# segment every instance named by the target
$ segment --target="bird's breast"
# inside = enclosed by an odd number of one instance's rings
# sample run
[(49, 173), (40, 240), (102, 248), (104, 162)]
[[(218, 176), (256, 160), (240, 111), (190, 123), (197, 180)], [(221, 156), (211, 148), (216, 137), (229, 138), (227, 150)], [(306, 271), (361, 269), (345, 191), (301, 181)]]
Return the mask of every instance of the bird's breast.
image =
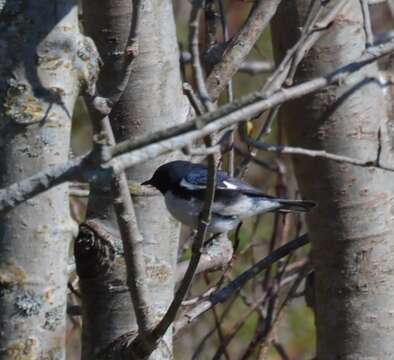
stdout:
[(168, 210), (175, 219), (188, 226), (194, 228), (197, 226), (200, 213), (203, 205), (202, 201), (195, 198), (185, 199), (181, 197), (174, 195), (174, 192), (168, 191), (165, 195), (165, 203)]

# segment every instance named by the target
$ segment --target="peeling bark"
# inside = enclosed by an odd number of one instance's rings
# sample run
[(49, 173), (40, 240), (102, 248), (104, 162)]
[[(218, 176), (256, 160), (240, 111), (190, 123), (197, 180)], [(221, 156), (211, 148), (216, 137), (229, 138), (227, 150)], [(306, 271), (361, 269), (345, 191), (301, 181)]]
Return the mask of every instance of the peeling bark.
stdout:
[[(303, 197), (318, 201), (319, 208), (308, 216), (308, 223), (313, 245), (313, 260), (316, 272), (316, 302), (317, 356), (318, 360), (339, 359), (392, 359), (394, 355), (394, 344), (392, 340), (394, 332), (394, 273), (392, 243), (393, 232), (392, 209), (392, 174), (376, 169), (366, 169), (348, 164), (341, 164), (321, 159), (300, 157), (294, 159), (295, 170)], [(376, 160), (380, 151), (380, 131), (387, 121), (382, 90), (376, 80), (378, 76), (377, 65), (372, 64), (354, 74), (338, 86), (330, 86), (314, 94), (292, 102), (283, 107), (281, 117), (286, 127), (289, 141), (293, 145), (331, 152), (366, 160)], [(336, 20), (303, 61), (296, 76), (296, 81), (303, 81), (328, 72), (358, 57), (365, 49), (365, 36), (359, 0), (350, 0)], [(277, 59), (283, 57), (285, 52), (294, 43), (311, 1), (307, 0), (297, 1), (284, 0), (273, 24), (273, 40)]]
[[(1, 101), (0, 124), (0, 187), (4, 187), (32, 175), (49, 166), (63, 163), (68, 160), (71, 121), (74, 105), (81, 85), (89, 87), (96, 75), (93, 43), (79, 33), (77, 10), (73, 1), (57, 1), (49, 2), (13, 0), (4, 2), (0, 16), (0, 97)], [(5, 359), (65, 359), (65, 339), (67, 262), (72, 226), (69, 216), (68, 187), (64, 183), (0, 215), (0, 358)]]

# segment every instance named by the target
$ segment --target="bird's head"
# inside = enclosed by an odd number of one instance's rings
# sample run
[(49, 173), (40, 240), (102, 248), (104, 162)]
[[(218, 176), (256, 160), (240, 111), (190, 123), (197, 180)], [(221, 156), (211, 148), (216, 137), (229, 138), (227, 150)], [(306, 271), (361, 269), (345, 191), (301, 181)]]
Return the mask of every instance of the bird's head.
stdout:
[(141, 185), (149, 185), (154, 187), (164, 194), (171, 188), (177, 185), (187, 173), (192, 163), (185, 161), (175, 161), (169, 162), (160, 166), (153, 174), (152, 178), (142, 183)]

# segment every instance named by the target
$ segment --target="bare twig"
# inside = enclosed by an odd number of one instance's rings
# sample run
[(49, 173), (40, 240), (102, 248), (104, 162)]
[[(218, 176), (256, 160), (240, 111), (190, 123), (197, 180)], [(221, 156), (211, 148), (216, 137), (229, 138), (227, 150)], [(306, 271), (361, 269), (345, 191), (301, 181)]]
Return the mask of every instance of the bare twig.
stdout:
[[(234, 176), (235, 157), (234, 146), (235, 134), (236, 126), (231, 132), (228, 143), (230, 148), (228, 154), (228, 164), (227, 169), (230, 176)], [(226, 16), (224, 8), (224, 4), (223, 0), (218, 0), (220, 16), (224, 42), (227, 43), (229, 40), (229, 35)], [(231, 78), (226, 86), (227, 98), (227, 102), (231, 103), (234, 99), (233, 88), (233, 82)]]
[(200, 215), (200, 219), (196, 235), (193, 241), (192, 248), (192, 256), (185, 274), (181, 283), (175, 295), (173, 300), (166, 313), (159, 323), (152, 331), (147, 334), (140, 334), (128, 345), (126, 350), (127, 356), (132, 357), (137, 354), (139, 358), (145, 358), (153, 351), (157, 343), (166, 332), (173, 322), (178, 311), (195, 275), (201, 255), (201, 248), (206, 237), (207, 231), (211, 216), (211, 209), (213, 202), (215, 192), (216, 176), (216, 168), (214, 156), (210, 155), (208, 158), (208, 180), (203, 209)]
[[(111, 149), (110, 154), (115, 158), (98, 167), (92, 160), (92, 153), (72, 160), (66, 163), (48, 168), (34, 175), (0, 190), (0, 211), (6, 211), (42, 192), (52, 187), (67, 181), (77, 180), (82, 181), (90, 181), (95, 178), (109, 181), (112, 167), (116, 173), (131, 166), (183, 147), (212, 133), (252, 117), (261, 112), (283, 103), (317, 91), (329, 85), (339, 84), (352, 74), (371, 63), (384, 56), (394, 52), (394, 40), (392, 39), (378, 46), (370, 47), (367, 53), (363, 54), (357, 61), (350, 63), (325, 76), (319, 77), (292, 87), (280, 90), (268, 97), (258, 92), (243, 97), (237, 102), (223, 106), (212, 112), (198, 117), (193, 120), (174, 127), (138, 138), (124, 141)], [(196, 122), (205, 125), (200, 129), (196, 130)], [(388, 166), (380, 167), (390, 172), (394, 169)], [(364, 166), (377, 167), (373, 162)]]
[[(291, 85), (296, 69), (301, 61), (307, 53), (323, 34), (323, 30), (327, 29), (329, 25), (333, 22), (338, 14), (348, 2), (347, 0), (337, 0), (336, 4), (322, 19), (321, 16), (325, 8), (321, 2), (319, 2), (319, 8), (314, 13), (314, 6), (311, 6), (299, 39), (293, 47), (287, 51), (286, 55), (282, 60), (274, 72), (266, 82), (263, 89), (268, 96), (278, 90), (286, 80), (287, 85)], [(328, 1), (325, 5), (328, 5)]]
[[(207, 340), (213, 335), (216, 329), (214, 326), (204, 337), (200, 342), (196, 348), (191, 360), (196, 360), (203, 349)], [(220, 321), (223, 321), (236, 303), (236, 297), (232, 297), (234, 298), (229, 302), (227, 306), (223, 311), (220, 318)], [(178, 332), (175, 336), (179, 334)]]
[[(233, 253), (233, 249), (231, 241), (228, 239), (227, 235), (223, 234), (209, 243), (204, 252), (201, 256), (200, 261), (196, 270), (195, 273), (196, 274), (206, 271), (210, 271), (218, 269), (223, 267), (231, 260)], [(182, 280), (189, 264), (189, 261), (183, 261), (177, 265), (176, 276), (176, 281), (177, 283)]]
[[(150, 313), (149, 298), (146, 281), (146, 274), (145, 261), (143, 247), (143, 239), (138, 227), (132, 199), (130, 193), (126, 175), (124, 171), (113, 173), (111, 185), (115, 211), (122, 241), (126, 266), (127, 277), (127, 281), (136, 317), (139, 332), (144, 333), (148, 331), (152, 325), (152, 314)], [(93, 112), (95, 124), (100, 134), (105, 134), (108, 144), (103, 147), (114, 146), (116, 143), (109, 119), (109, 115), (115, 105), (120, 99), (128, 84), (132, 68), (133, 62), (138, 54), (138, 36), (140, 19), (143, 1), (139, 0), (134, 0), (133, 4), (131, 28), (125, 52), (125, 63), (118, 82), (114, 89), (110, 89), (110, 93), (105, 100), (106, 105), (105, 109), (97, 105), (102, 103), (102, 98), (97, 95), (93, 99), (88, 99), (89, 103), (88, 106)], [(107, 153), (102, 151), (104, 161)]]
[(186, 307), (197, 304), (198, 303), (202, 300), (208, 297), (214, 292), (217, 290), (217, 286), (215, 286), (208, 288), (205, 292), (199, 295), (189, 299), (182, 301), (182, 307)]
[(261, 349), (261, 356), (259, 356), (259, 360), (265, 359), (264, 349), (266, 349), (266, 345), (272, 338), (275, 327), (278, 323), (282, 317), (283, 311), (291, 300), (294, 298), (294, 294), (296, 293), (298, 288), (301, 284), (303, 280), (308, 274), (311, 270), (311, 266), (307, 263), (300, 270), (295, 280), (278, 309), (274, 319), (273, 320), (270, 328), (266, 334), (264, 334), (264, 337), (257, 340), (257, 344), (259, 344)]
[(221, 358), (220, 357), (222, 353), (228, 346), (243, 326), (248, 319), (266, 299), (266, 295), (262, 296), (249, 307), (248, 311), (239, 318), (237, 322), (233, 325), (231, 329), (226, 332), (230, 335), (227, 335), (224, 340), (225, 341), (222, 341), (213, 358), (213, 359), (217, 360)]
[[(219, 343), (222, 343), (224, 340), (224, 336), (223, 332), (222, 323), (224, 319), (223, 317), (219, 317), (218, 312), (216, 307), (214, 307), (211, 309), (215, 324), (216, 331), (218, 335)], [(226, 360), (230, 360), (230, 356), (227, 350), (227, 348), (224, 348), (222, 353), (223, 354)]]
[(129, 287), (139, 329), (142, 333), (146, 332), (152, 325), (149, 302), (149, 294), (147, 290), (145, 260), (143, 246), (143, 238), (139, 230), (132, 200), (128, 187), (126, 175), (124, 172), (119, 175), (114, 177), (112, 184), (112, 189), (114, 200), (114, 207), (122, 239), (125, 260), (127, 273), (127, 283)]
[[(268, 60), (264, 61), (254, 60), (245, 60), (240, 66), (238, 70), (239, 72), (244, 73), (248, 75), (254, 75), (268, 73), (272, 72), (275, 68), (274, 62)], [(182, 51), (181, 54), (180, 60), (182, 64), (191, 64), (191, 56), (190, 52), (186, 51)]]
[[(149, 333), (139, 333), (137, 337), (127, 346), (124, 352), (130, 357), (137, 355), (142, 358), (146, 358), (155, 349), (156, 345), (164, 335), (172, 324), (181, 305), (190, 287), (198, 266), (201, 256), (201, 249), (206, 237), (211, 219), (211, 210), (214, 200), (216, 184), (216, 166), (215, 153), (208, 155), (208, 169), (207, 188), (205, 195), (204, 204), (201, 213), (196, 235), (192, 244), (192, 255), (186, 271), (178, 289), (175, 294), (174, 298), (162, 319)], [(202, 11), (201, 6), (201, 0), (196, 0), (193, 5), (190, 21), (189, 23), (193, 73), (196, 81), (198, 94), (206, 112), (213, 110), (213, 105), (209, 98), (200, 61), (198, 46), (199, 17)], [(211, 138), (208, 133), (204, 138), (205, 145), (209, 148), (213, 146)]]
[(272, 339), (272, 344), (277, 352), (281, 358), (283, 360), (290, 360), (290, 358), (286, 352), (286, 351), (283, 345), (274, 339), (273, 341)]
[(324, 30), (328, 29), (330, 25), (335, 19), (339, 13), (349, 2), (346, 0), (338, 0), (334, 7), (321, 19), (317, 19), (316, 23), (312, 23), (309, 35), (305, 39), (303, 43), (298, 48), (292, 61), (286, 81), (287, 86), (293, 84), (293, 79), (295, 75), (296, 70), (298, 66), (309, 51), (313, 46), (320, 38), (323, 34)]
[(257, 139), (258, 139), (266, 135), (271, 133), (273, 123), (277, 116), (279, 110), (279, 106), (275, 106), (277, 107), (271, 108), (265, 121), (262, 128), (257, 137)]
[(214, 47), (216, 43), (217, 21), (217, 12), (216, 7), (215, 0), (204, 0), (204, 11), (205, 33), (205, 53), (209, 52), (210, 48)]
[(370, 48), (369, 47), (374, 45), (374, 36), (372, 30), (371, 20), (369, 8), (368, 0), (360, 0), (363, 18), (363, 24), (364, 30), (366, 37), (366, 48)]
[[(155, 189), (147, 187), (142, 187), (139, 183), (134, 181), (128, 180), (128, 188), (131, 195), (135, 197), (141, 196), (146, 197), (161, 196), (160, 192)], [(70, 191), (70, 196), (81, 197), (88, 197), (90, 193), (90, 187), (88, 183), (82, 182), (74, 182), (69, 183)], [(109, 193), (111, 190), (110, 186), (104, 185), (100, 187), (100, 191)]]
[[(268, 164), (262, 161), (256, 157), (257, 153), (257, 150), (252, 148), (247, 150), (249, 150), (247, 154), (243, 154), (243, 159), (238, 166), (235, 173), (236, 177), (241, 176), (245, 173), (250, 162), (252, 161), (261, 166), (271, 171), (278, 172), (280, 171), (279, 167)], [(256, 139), (259, 139), (263, 136), (271, 132), (271, 126), (278, 113), (279, 106), (269, 109), (268, 114), (263, 126)], [(241, 138), (247, 137), (246, 124), (240, 124), (239, 131)], [(235, 147), (235, 150), (241, 153), (243, 152), (239, 148)]]
[[(140, 162), (183, 147), (195, 140), (254, 116), (258, 113), (278, 105), (292, 99), (298, 98), (332, 84), (338, 84), (355, 72), (379, 58), (393, 51), (394, 51), (394, 41), (390, 41), (386, 46), (382, 46), (370, 48), (368, 53), (361, 56), (359, 60), (343, 67), (325, 76), (314, 79), (293, 87), (279, 90), (266, 99), (264, 93), (260, 92), (245, 96), (237, 102), (223, 106), (217, 110), (199, 117), (195, 121), (204, 126), (197, 130), (192, 130), (195, 129), (194, 121), (189, 124), (183, 125), (184, 129), (181, 134), (168, 139), (144, 147), (131, 153), (121, 155), (107, 164), (114, 167), (115, 172), (116, 172)], [(132, 140), (128, 143), (131, 148), (134, 148), (134, 144)], [(175, 130), (169, 132), (179, 131), (179, 127)], [(385, 170), (390, 170), (386, 166)], [(376, 79), (370, 79), (372, 82)]]
[(232, 78), (246, 58), (263, 31), (269, 23), (276, 11), (281, 0), (256, 0), (246, 21), (242, 28), (234, 38), (230, 42), (224, 52), (223, 57), (219, 63), (215, 65), (207, 79), (207, 83), (208, 91), (212, 100), (216, 100), (219, 96), (221, 92)]
[(248, 144), (253, 146), (259, 149), (267, 152), (271, 152), (279, 154), (296, 155), (320, 158), (331, 160), (337, 162), (350, 164), (362, 167), (375, 167), (392, 171), (394, 170), (390, 167), (387, 167), (379, 163), (379, 154), (376, 154), (376, 158), (372, 160), (361, 160), (353, 158), (347, 156), (339, 155), (327, 152), (323, 150), (314, 150), (296, 147), (287, 146), (283, 145), (276, 145), (263, 143), (259, 141), (248, 138), (242, 139)]
[(314, 5), (317, 1), (313, 1), (310, 6), (300, 37), (296, 43), (287, 51), (285, 56), (270, 77), (268, 78), (263, 87), (263, 91), (265, 91), (268, 95), (273, 93), (281, 87), (288, 76), (290, 69), (292, 65), (292, 60), (295, 58), (298, 51), (306, 42), (309, 37), (311, 36), (314, 31), (314, 26), (322, 12), (324, 8), (320, 1), (318, 10), (314, 13)]
[(202, 0), (194, 0), (193, 6), (191, 12), (189, 24), (189, 38), (191, 58), (194, 79), (196, 83), (197, 87), (198, 95), (205, 109), (205, 112), (212, 111), (213, 107), (207, 88), (205, 84), (204, 74), (201, 63), (200, 59), (198, 39), (199, 29), (199, 25), (200, 17), (202, 13)]
[(295, 250), (303, 246), (309, 242), (309, 238), (308, 235), (302, 235), (279, 248), (247, 270), (223, 288), (212, 294), (208, 300), (203, 301), (181, 317), (175, 324), (175, 332), (188, 325), (212, 307), (227, 300), (239, 289), (243, 286), (251, 279), (280, 259), (286, 256)]

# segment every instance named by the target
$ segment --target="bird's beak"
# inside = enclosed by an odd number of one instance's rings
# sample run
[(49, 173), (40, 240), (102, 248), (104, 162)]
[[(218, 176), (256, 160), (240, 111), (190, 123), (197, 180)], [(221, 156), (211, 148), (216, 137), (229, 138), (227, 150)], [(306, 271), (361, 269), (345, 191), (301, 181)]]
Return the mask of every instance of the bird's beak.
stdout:
[(150, 179), (140, 184), (144, 186), (145, 185), (151, 185), (151, 179)]

